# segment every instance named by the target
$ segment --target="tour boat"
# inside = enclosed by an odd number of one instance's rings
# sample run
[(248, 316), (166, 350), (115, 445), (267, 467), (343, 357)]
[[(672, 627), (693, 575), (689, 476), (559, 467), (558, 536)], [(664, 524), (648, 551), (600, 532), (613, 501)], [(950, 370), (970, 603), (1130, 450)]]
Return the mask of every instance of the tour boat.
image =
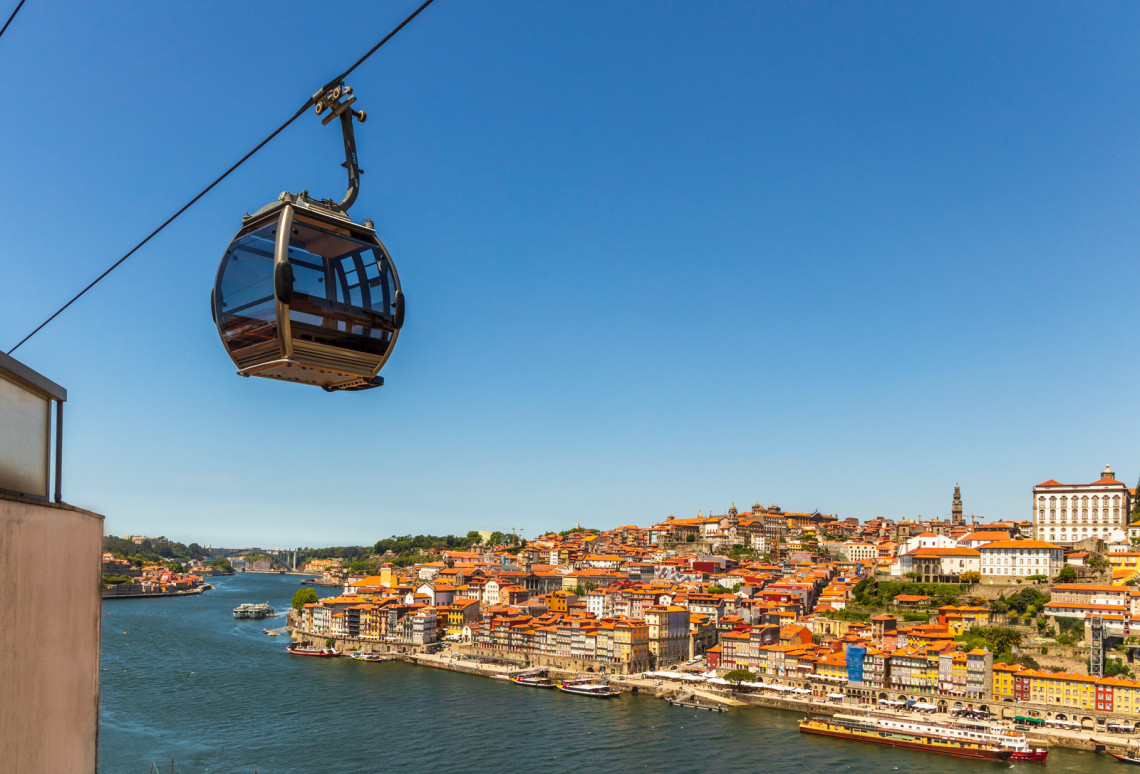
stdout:
[(274, 608), (268, 603), (244, 603), (233, 609), (233, 617), (236, 619), (261, 619), (269, 617), (275, 614)]
[(553, 689), (557, 686), (550, 678), (532, 675), (527, 675), (523, 676), (513, 676), (509, 678), (510, 682), (520, 685), (539, 688)]
[(1120, 762), (1135, 765), (1140, 765), (1140, 757), (1134, 757), (1121, 754), (1109, 753)]
[(322, 648), (310, 647), (294, 644), (290, 644), (286, 649), (291, 654), (296, 655), (322, 657), (334, 657), (340, 654), (333, 648)]
[(950, 722), (948, 727), (953, 731), (963, 734), (964, 738), (977, 739), (995, 744), (1001, 747), (1013, 751), (1010, 760), (1036, 762), (1044, 763), (1048, 755), (1048, 748), (1031, 748), (1024, 734), (1009, 729), (997, 724), (987, 724), (983, 722), (964, 720)]
[(1030, 748), (1025, 735), (996, 724), (976, 721), (958, 720), (945, 723), (929, 720), (916, 720), (872, 713), (867, 716), (835, 715), (838, 720), (871, 724), (889, 730), (925, 734), (981, 743), (1011, 751), (1010, 760), (1045, 762), (1049, 751), (1044, 748)]
[(392, 657), (384, 654), (372, 653), (355, 652), (351, 654), (352, 658), (359, 661), (376, 662), (384, 662), (392, 659)]
[(799, 726), (801, 732), (913, 750), (924, 751), (966, 758), (1004, 761), (1011, 757), (1013, 751), (995, 746), (987, 742), (956, 738), (940, 733), (928, 733), (886, 728), (872, 720), (857, 719), (853, 720), (820, 717), (802, 719)]
[(621, 692), (603, 683), (592, 683), (580, 681), (556, 683), (559, 690), (568, 693), (584, 696), (589, 696), (599, 698), (610, 698), (619, 696)]

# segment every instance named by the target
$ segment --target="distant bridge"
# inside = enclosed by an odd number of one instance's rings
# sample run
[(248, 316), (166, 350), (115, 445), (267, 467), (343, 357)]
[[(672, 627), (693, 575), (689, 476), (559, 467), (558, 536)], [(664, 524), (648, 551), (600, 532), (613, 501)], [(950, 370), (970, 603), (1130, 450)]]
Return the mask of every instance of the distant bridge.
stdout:
[(229, 559), (249, 554), (260, 554), (266, 556), (286, 570), (296, 570), (297, 550), (279, 549), (265, 549), (257, 547), (249, 548), (215, 548), (211, 551), (215, 556)]

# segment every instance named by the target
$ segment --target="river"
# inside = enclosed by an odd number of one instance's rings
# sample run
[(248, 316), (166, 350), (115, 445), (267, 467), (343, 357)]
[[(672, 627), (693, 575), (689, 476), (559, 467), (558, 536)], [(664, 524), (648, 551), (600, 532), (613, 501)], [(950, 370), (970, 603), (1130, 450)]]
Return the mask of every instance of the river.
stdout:
[[(1012, 768), (1026, 772), (1092, 772), (1121, 765), (1106, 755), (1065, 750), (1052, 750), (1048, 764), (974, 762), (798, 734), (796, 713), (749, 708), (718, 713), (673, 708), (658, 699), (628, 694), (608, 701), (520, 687), (506, 682), (404, 664), (293, 657), (284, 652), (286, 637), (266, 637), (261, 629), (284, 626), (284, 613), (298, 584), (298, 577), (248, 574), (212, 579), (217, 588), (198, 597), (118, 600), (103, 603), (98, 774), (146, 774), (154, 761), (161, 772), (196, 773), (285, 774), (290, 773), (367, 774), (392, 770), (467, 772), (666, 772), (764, 772), (772, 774), (823, 772), (995, 772)], [(268, 602), (281, 612), (266, 621), (233, 620), (231, 610), (241, 602)]]

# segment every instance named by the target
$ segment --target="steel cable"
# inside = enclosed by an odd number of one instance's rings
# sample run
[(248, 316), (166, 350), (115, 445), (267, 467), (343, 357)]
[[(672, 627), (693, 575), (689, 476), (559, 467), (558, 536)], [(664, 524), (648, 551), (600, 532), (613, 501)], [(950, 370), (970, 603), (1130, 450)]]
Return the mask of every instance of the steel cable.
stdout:
[[(6, 353), (10, 355), (40, 331), (170, 224), (296, 120), (314, 103), (314, 97), (309, 97), (301, 107), (288, 119), (235, 163), (127, 252), (96, 278), (22, 339)], [(328, 83), (318, 94), (342, 80), (370, 57), (432, 3), (435, 0), (426, 0), (422, 4), (346, 70)]]

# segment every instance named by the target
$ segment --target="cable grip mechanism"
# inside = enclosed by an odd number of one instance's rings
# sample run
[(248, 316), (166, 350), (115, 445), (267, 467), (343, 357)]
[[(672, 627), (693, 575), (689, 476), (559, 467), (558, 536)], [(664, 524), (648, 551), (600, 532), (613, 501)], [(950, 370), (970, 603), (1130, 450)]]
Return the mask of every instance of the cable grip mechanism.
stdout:
[[(338, 204), (330, 199), (315, 202), (327, 208), (345, 215), (358, 196), (361, 171), (358, 164), (353, 125), (353, 117), (363, 123), (367, 117), (363, 110), (353, 110), (352, 106), (356, 101), (352, 88), (340, 80), (321, 89), (312, 98), (316, 114), (329, 113), (322, 119), (322, 125), (326, 125), (339, 116), (346, 159), (342, 165), (348, 171), (348, 189), (343, 199)], [(304, 198), (309, 199), (307, 193), (303, 193)]]

